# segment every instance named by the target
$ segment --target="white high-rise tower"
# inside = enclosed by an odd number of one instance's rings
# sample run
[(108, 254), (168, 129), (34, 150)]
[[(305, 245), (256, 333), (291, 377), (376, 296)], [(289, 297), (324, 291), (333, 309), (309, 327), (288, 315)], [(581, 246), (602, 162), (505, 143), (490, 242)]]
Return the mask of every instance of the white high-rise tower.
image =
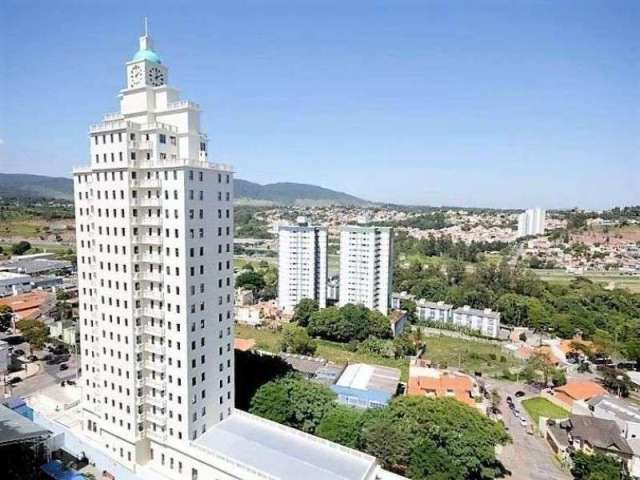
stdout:
[(63, 411), (64, 421), (50, 422), (48, 415), (59, 419), (60, 411), (45, 411), (34, 404), (34, 417), (61, 434), (57, 439), (69, 452), (84, 456), (112, 478), (167, 480), (297, 480), (383, 480), (388, 477), (372, 457), (234, 409), (233, 288), (233, 180), (231, 168), (207, 163), (207, 139), (200, 130), (198, 105), (179, 100), (178, 92), (167, 85), (168, 71), (154, 51), (147, 31), (133, 60), (127, 63), (127, 87), (120, 92), (120, 112), (106, 115), (103, 122), (90, 128), (90, 166), (74, 170), (81, 345), (81, 404)]
[(541, 208), (527, 209), (526, 211), (518, 216), (518, 237), (530, 236), (535, 235), (540, 235), (544, 234), (545, 229), (546, 213), (544, 209)]
[(326, 227), (308, 225), (305, 218), (300, 216), (296, 225), (284, 226), (279, 227), (279, 260), (278, 297), (280, 307), (291, 312), (299, 302), (305, 298), (316, 300), (320, 308), (326, 308), (327, 292), (327, 231)]
[(231, 168), (207, 163), (207, 139), (200, 129), (200, 108), (194, 103), (180, 100), (178, 91), (168, 85), (168, 70), (153, 49), (151, 37), (145, 32), (136, 55), (126, 65), (126, 88), (120, 91), (120, 112), (105, 115), (103, 122), (90, 127), (90, 166), (74, 170), (82, 367), (83, 424), (86, 432), (121, 463), (130, 468), (148, 461), (157, 445), (180, 449), (232, 413), (234, 397), (233, 332), (233, 275), (232, 256), (233, 234), (233, 180)]
[(374, 227), (346, 226), (341, 228), (340, 241), (340, 279), (339, 304), (361, 304), (371, 309), (376, 309), (386, 315), (390, 306), (390, 299), (392, 290), (393, 268), (393, 233), (391, 227)]

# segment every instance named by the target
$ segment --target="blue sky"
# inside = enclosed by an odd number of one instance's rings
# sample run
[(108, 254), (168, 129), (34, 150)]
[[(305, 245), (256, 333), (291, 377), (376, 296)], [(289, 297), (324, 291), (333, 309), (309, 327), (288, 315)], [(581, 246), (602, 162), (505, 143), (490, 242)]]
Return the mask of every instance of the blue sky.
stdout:
[(419, 204), (506, 207), (572, 207), (599, 208), (640, 202), (640, 1), (548, 0), (338, 1), (238, 1), (230, 2), (56, 1), (2, 0), (0, 10), (0, 171), (68, 176), (72, 167), (88, 163), (87, 126), (100, 120), (103, 113), (118, 110), (117, 93), (125, 83), (124, 64), (134, 53), (147, 15), (157, 51), (170, 69), (170, 83), (203, 107), (203, 125), (209, 136), (212, 161), (234, 164), (239, 178), (260, 182), (289, 181), (319, 184), (373, 200)]

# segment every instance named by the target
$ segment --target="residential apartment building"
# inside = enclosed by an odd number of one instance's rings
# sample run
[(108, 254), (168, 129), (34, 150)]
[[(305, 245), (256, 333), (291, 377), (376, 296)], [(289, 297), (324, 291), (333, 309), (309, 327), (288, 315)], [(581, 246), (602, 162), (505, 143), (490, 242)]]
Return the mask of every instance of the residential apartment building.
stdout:
[(450, 322), (452, 318), (453, 305), (447, 304), (441, 301), (437, 302), (431, 302), (421, 299), (416, 302), (416, 315), (419, 320), (423, 320), (437, 322)]
[(386, 315), (390, 307), (392, 286), (393, 268), (393, 232), (391, 227), (343, 226), (340, 233), (340, 279), (339, 304), (361, 304), (371, 309), (375, 309)]
[(495, 338), (499, 336), (501, 324), (500, 320), (501, 316), (499, 312), (495, 312), (490, 309), (475, 309), (465, 305), (457, 309), (452, 305), (441, 301), (437, 302), (433, 302), (422, 299), (417, 299), (412, 295), (405, 292), (392, 294), (392, 307), (397, 309), (401, 307), (401, 300), (410, 300), (416, 303), (416, 316), (418, 321), (431, 322), (437, 323), (475, 330), (485, 336)]
[(465, 305), (464, 307), (456, 309), (452, 311), (452, 323), (457, 326), (478, 331), (484, 336), (496, 338), (499, 336), (500, 328), (500, 313), (492, 311), (491, 309), (474, 309)]
[(327, 227), (313, 226), (309, 225), (304, 217), (300, 217), (295, 225), (280, 226), (278, 230), (279, 236), (279, 257), (278, 298), (280, 307), (287, 312), (292, 312), (297, 304), (304, 298), (313, 299), (317, 301), (320, 308), (325, 308), (327, 301)]
[(545, 210), (541, 208), (535, 208), (533, 209), (529, 209), (518, 216), (518, 237), (522, 237), (536, 235), (544, 235), (546, 214)]
[(126, 87), (120, 91), (120, 111), (106, 115), (103, 121), (90, 127), (90, 165), (74, 170), (75, 204), (83, 381), (84, 428), (120, 462), (130, 468), (147, 461), (160, 462), (164, 451), (194, 440), (219, 421), (231, 415), (234, 403), (233, 328), (233, 173), (229, 167), (208, 164), (207, 137), (200, 129), (200, 110), (197, 104), (179, 99), (179, 92), (168, 84), (168, 69), (153, 50), (150, 35), (142, 36), (138, 53), (126, 65)]

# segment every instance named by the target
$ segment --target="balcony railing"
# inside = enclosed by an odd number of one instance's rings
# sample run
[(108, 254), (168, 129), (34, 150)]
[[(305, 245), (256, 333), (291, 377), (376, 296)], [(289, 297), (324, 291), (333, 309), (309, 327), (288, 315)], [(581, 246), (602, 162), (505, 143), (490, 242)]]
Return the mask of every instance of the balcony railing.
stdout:
[(144, 350), (148, 352), (158, 354), (160, 355), (164, 355), (166, 350), (164, 345), (159, 344), (145, 343)]
[(164, 380), (155, 379), (148, 377), (149, 378), (145, 378), (144, 382), (145, 386), (156, 389), (157, 390), (165, 390), (166, 386), (166, 384)]
[(162, 217), (158, 216), (146, 216), (148, 215), (142, 216), (132, 217), (132, 224), (138, 226), (162, 226)]
[(167, 419), (165, 415), (158, 413), (147, 412), (145, 415), (145, 419), (157, 425), (163, 426), (166, 425)]
[(144, 396), (144, 403), (146, 403), (157, 407), (162, 409), (166, 407), (166, 397), (157, 395), (155, 396), (148, 394)]
[(147, 361), (143, 364), (145, 369), (163, 373), (166, 371), (166, 366), (165, 364), (160, 362)]
[(133, 242), (139, 244), (154, 245), (162, 245), (163, 241), (161, 236), (157, 235), (137, 235), (133, 237)]
[(156, 336), (161, 337), (165, 335), (165, 329), (161, 327), (148, 325), (145, 325), (143, 328), (145, 334), (153, 335)]
[[(161, 180), (158, 178), (141, 178), (130, 181), (132, 186), (138, 188), (160, 188), (161, 184)], [(149, 142), (144, 142), (147, 143)]]

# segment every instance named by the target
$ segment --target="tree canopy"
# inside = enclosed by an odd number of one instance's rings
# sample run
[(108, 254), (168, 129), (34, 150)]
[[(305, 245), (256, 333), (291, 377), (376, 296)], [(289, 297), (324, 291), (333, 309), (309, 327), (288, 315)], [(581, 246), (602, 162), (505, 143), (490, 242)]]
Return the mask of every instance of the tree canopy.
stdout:
[(355, 341), (362, 341), (371, 336), (386, 338), (391, 336), (390, 324), (386, 316), (375, 310), (371, 310), (361, 305), (347, 304), (339, 308), (331, 307), (312, 313), (307, 329), (310, 335), (341, 342)]
[(318, 425), (324, 416), (334, 405), (335, 393), (325, 386), (307, 381), (294, 375), (270, 382), (260, 387), (251, 401), (250, 412), (263, 417), (298, 429), (308, 433), (314, 433)]
[(295, 307), (292, 321), (297, 322), (299, 326), (305, 327), (307, 326), (313, 313), (319, 310), (319, 306), (316, 300), (307, 298), (303, 298)]
[(310, 337), (305, 328), (293, 324), (284, 326), (280, 347), (281, 351), (304, 355), (313, 355), (317, 348), (317, 343)]

